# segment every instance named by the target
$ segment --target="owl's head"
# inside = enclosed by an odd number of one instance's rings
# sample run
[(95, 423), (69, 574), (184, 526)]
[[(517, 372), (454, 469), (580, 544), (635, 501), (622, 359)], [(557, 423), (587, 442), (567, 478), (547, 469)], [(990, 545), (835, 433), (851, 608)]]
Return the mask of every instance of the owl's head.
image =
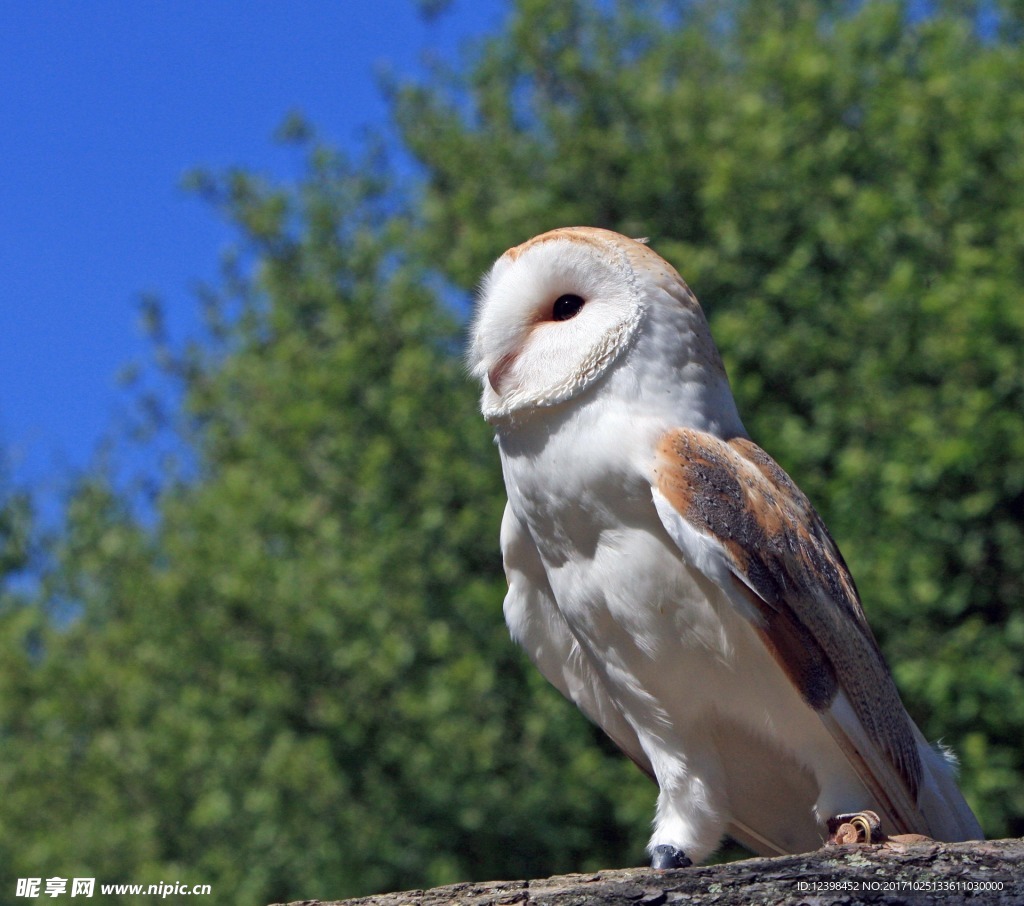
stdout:
[(674, 321), (657, 346), (674, 346), (656, 353), (667, 360), (681, 357), (679, 366), (697, 357), (724, 374), (698, 303), (673, 267), (641, 242), (604, 229), (573, 227), (549, 231), (513, 248), (500, 257), (483, 280), (468, 357), (470, 370), (483, 384), (482, 413), (491, 421), (568, 401), (601, 380), (612, 365), (630, 352), (646, 321), (661, 313), (661, 321)]

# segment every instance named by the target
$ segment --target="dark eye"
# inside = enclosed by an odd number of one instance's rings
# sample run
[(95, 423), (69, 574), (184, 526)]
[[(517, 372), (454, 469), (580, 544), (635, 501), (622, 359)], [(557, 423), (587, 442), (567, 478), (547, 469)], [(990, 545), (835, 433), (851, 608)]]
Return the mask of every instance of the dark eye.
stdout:
[(585, 300), (580, 296), (573, 294), (564, 294), (557, 298), (553, 306), (552, 313), (553, 320), (558, 321), (563, 321), (568, 320), (576, 316), (585, 304)]

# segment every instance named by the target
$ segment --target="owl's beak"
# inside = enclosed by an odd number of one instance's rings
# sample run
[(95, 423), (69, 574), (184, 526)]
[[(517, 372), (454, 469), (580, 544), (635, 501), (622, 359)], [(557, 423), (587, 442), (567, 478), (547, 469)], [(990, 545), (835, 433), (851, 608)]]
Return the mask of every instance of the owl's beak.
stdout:
[(507, 374), (517, 359), (518, 353), (514, 352), (510, 352), (503, 356), (488, 370), (487, 375), (488, 382), (496, 395), (500, 396), (502, 393), (502, 385)]

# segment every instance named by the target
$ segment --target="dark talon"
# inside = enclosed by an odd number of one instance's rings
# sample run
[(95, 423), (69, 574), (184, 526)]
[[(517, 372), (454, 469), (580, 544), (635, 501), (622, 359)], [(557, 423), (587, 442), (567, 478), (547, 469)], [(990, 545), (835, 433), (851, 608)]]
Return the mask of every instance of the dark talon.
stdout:
[(651, 868), (661, 870), (690, 867), (692, 863), (682, 850), (670, 844), (662, 844), (654, 847), (652, 854)]

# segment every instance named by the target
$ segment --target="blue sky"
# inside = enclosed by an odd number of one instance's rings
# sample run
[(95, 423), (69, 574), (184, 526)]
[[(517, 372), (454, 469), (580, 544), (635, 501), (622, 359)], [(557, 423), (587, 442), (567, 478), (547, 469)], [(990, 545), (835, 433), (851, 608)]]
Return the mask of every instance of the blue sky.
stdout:
[(422, 73), (425, 52), (456, 60), (461, 46), (500, 25), (505, 7), (499, 0), (455, 0), (447, 13), (433, 23), (422, 21), (413, 0), (261, 2), (180, 0), (159, 3), (100, 0), (96, 2), (11, 0), (0, 5), (0, 448), (16, 479), (52, 497), (70, 472), (91, 462), (100, 440), (125, 418), (133, 398), (116, 380), (124, 365), (147, 360), (149, 349), (139, 323), (139, 297), (153, 291), (164, 300), (174, 340), (198, 333), (199, 315), (193, 289), (199, 281), (215, 279), (219, 254), (230, 235), (213, 210), (180, 189), (182, 176), (196, 167), (219, 169), (233, 164), (286, 176), (295, 159), (272, 142), (272, 133), (290, 111), (301, 110), (324, 138), (339, 146), (358, 150), (365, 127), (385, 124), (388, 114), (376, 80), (382, 66), (407, 77)]

